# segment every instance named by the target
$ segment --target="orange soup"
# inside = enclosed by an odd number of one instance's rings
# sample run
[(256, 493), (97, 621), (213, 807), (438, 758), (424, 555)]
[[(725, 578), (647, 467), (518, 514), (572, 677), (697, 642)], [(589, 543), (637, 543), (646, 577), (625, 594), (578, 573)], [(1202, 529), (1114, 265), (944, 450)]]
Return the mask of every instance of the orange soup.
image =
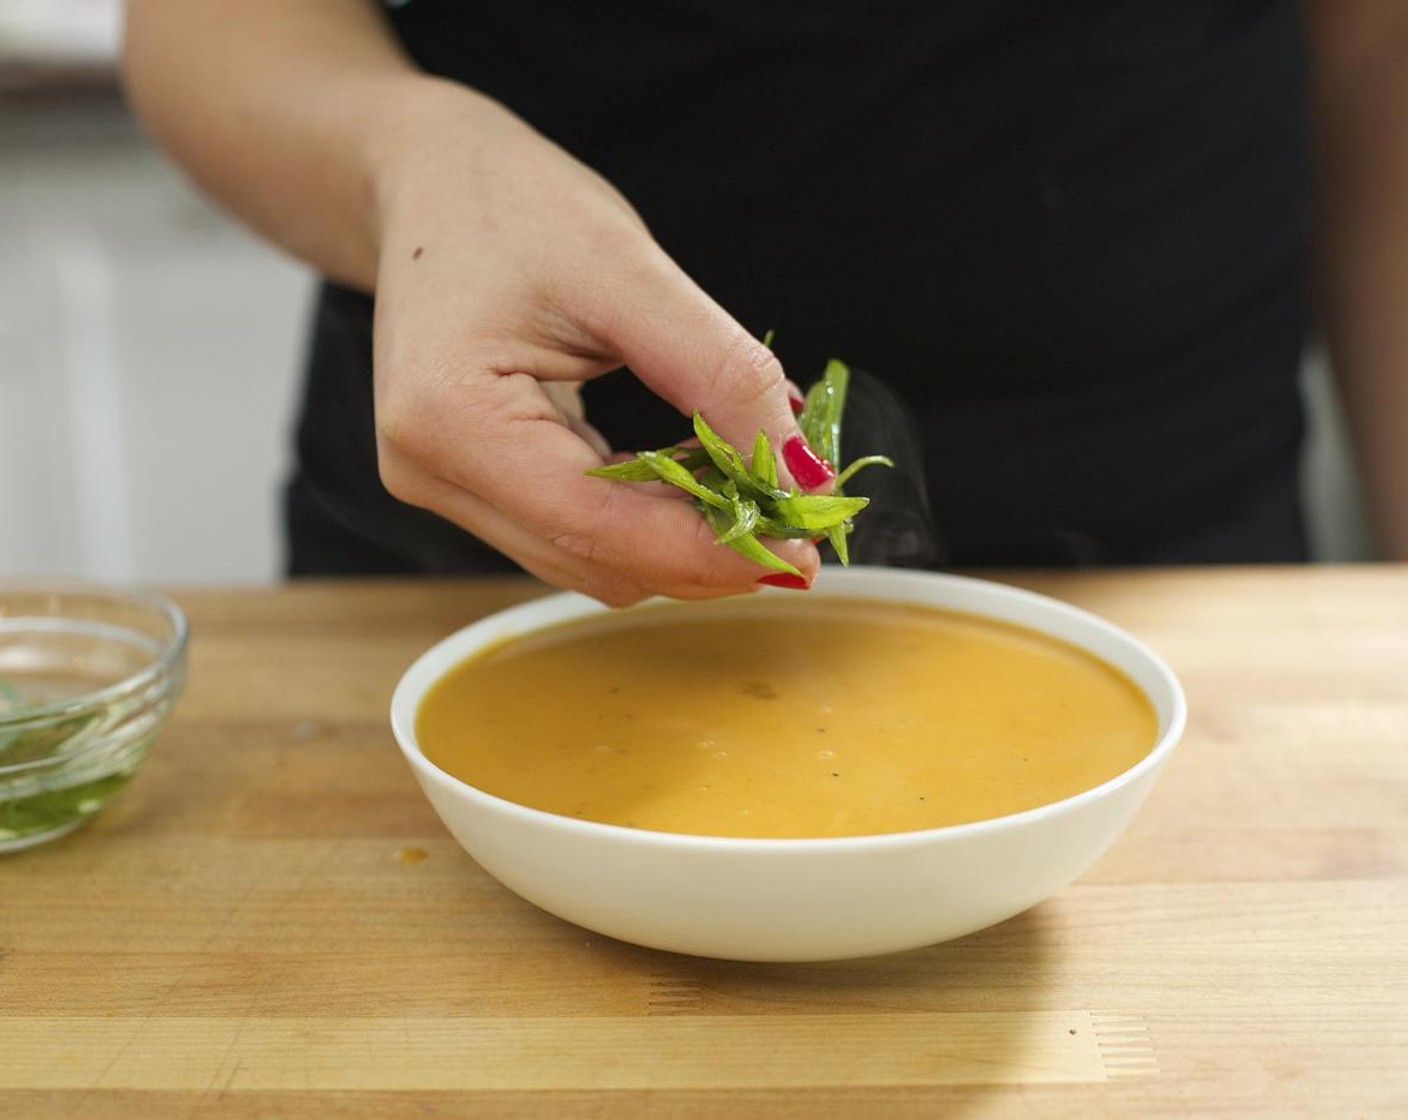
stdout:
[(1077, 648), (1033, 631), (960, 613), (876, 601), (769, 597), (603, 614), (505, 642), (456, 666), (428, 692), (417, 714), (417, 737), (428, 760), (477, 788), (518, 803), (570, 817), (667, 832), (744, 837), (830, 837), (916, 830), (1001, 816), (1060, 800), (1117, 776), (1149, 753), (1158, 737), (1155, 713), (1145, 695), (1117, 669)]

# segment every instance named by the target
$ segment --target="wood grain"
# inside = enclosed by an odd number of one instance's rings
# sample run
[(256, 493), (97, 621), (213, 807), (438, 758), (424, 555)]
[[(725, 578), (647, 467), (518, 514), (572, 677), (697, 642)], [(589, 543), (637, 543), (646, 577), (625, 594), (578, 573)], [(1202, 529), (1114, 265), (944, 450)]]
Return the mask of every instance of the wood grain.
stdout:
[(1152, 1051), (1138, 1017), (1064, 1012), (958, 1012), (690, 1015), (659, 1022), (632, 1016), (388, 1018), (165, 1018), (143, 1021), (93, 1017), (28, 1017), (7, 1044), (13, 1060), (0, 1074), (0, 1089), (55, 1088), (59, 1089), (256, 1090), (497, 1090), (766, 1088), (1096, 1082), (1153, 1071)]
[(543, 590), (530, 582), (370, 582), (176, 591), (193, 622), (191, 688), (141, 776), (92, 826), (56, 844), (0, 860), (0, 1095), (14, 1116), (103, 1118), (420, 1116), (777, 1117), (1408, 1116), (1408, 569), (1372, 567), (1004, 576), (1095, 610), (1146, 639), (1170, 660), (1190, 693), (1190, 730), (1146, 807), (1119, 845), (1081, 881), (1032, 911), (970, 938), (888, 958), (801, 966), (751, 965), (672, 956), (617, 943), (550, 918), (496, 886), (447, 838), (411, 779), (385, 725), (389, 697), (401, 670), (429, 643), (480, 615)]

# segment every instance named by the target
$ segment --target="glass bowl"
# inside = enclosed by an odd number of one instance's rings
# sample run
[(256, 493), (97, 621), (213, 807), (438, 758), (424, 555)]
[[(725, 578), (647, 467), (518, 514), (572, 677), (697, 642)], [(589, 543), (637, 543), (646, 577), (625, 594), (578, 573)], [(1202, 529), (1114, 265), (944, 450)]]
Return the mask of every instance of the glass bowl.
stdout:
[(0, 853), (22, 849), (62, 836), (91, 819), (137, 772), (183, 688), (186, 676), (187, 622), (178, 607), (158, 594), (73, 584), (19, 586), (0, 584)]

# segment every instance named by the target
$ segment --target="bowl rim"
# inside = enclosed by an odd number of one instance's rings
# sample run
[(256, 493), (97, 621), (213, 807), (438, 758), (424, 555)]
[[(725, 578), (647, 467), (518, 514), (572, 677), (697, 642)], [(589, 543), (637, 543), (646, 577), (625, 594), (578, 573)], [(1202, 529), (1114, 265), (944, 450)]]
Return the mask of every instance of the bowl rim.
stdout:
[[(173, 632), (149, 663), (135, 673), (96, 690), (6, 715), (0, 712), (0, 729), (69, 716), (83, 709), (107, 703), (123, 695), (138, 692), (160, 679), (167, 678), (185, 653), (189, 637), (189, 622), (184, 612), (172, 599), (154, 590), (77, 580), (53, 580), (37, 582), (0, 581), (0, 599), (10, 595), (57, 596), (85, 596), (149, 609), (164, 618)], [(52, 763), (52, 759), (38, 759), (7, 766), (0, 763), (0, 773), (15, 773), (26, 767)], [(11, 616), (0, 612), (0, 618), (41, 616)]]
[[(489, 793), (438, 767), (424, 755), (415, 735), (415, 715), (428, 687), (415, 683), (449, 649), (486, 635), (455, 656), (453, 666), (486, 646), (614, 610), (576, 591), (548, 594), (492, 613), (443, 637), (420, 655), (404, 672), (394, 691), (390, 712), (393, 736), (417, 777), (463, 793), (482, 806), (532, 824), (557, 828), (566, 836), (592, 837), (675, 850), (731, 852), (825, 853), (923, 845), (940, 840), (957, 841), (1015, 829), (1074, 812), (1154, 775), (1165, 763), (1181, 739), (1187, 720), (1187, 702), (1181, 683), (1166, 662), (1140, 639), (1092, 612), (1043, 594), (993, 580), (940, 572), (853, 565), (848, 568), (824, 567), (812, 591), (820, 598), (845, 598), (845, 582), (863, 577), (893, 579), (902, 584), (944, 584), (960, 590), (973, 587), (1065, 617), (1115, 638), (1142, 660), (1168, 693), (1169, 719), (1152, 748), (1132, 766), (1094, 787), (1052, 802), (1000, 816), (924, 829), (833, 837), (746, 837), (668, 832), (569, 817), (518, 803)], [(653, 597), (622, 612), (668, 607), (672, 600)], [(547, 619), (495, 636), (505, 627), (545, 612)], [(765, 589), (755, 594), (768, 597), (797, 595), (794, 591)], [(981, 611), (941, 607), (990, 618)], [(1044, 634), (1041, 626), (1019, 623)], [(442, 676), (449, 666), (440, 669), (430, 681)], [(1059, 638), (1090, 652), (1083, 644)], [(1153, 704), (1149, 691), (1135, 683)], [(909, 601), (897, 594), (892, 600)]]

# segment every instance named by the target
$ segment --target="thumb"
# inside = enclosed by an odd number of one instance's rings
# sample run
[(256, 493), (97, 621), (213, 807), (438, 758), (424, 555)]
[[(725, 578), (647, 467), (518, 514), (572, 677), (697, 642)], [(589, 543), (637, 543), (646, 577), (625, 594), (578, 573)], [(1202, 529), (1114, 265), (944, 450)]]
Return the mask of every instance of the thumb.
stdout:
[(701, 289), (656, 245), (643, 267), (614, 292), (615, 302), (609, 321), (588, 326), (610, 352), (618, 355), (652, 391), (688, 416), (700, 412), (712, 428), (746, 455), (750, 454), (756, 434), (762, 429), (777, 452), (780, 483), (809, 492), (828, 490), (836, 471), (809, 448), (798, 426), (792, 402), (797, 393), (773, 352), (750, 334)]

